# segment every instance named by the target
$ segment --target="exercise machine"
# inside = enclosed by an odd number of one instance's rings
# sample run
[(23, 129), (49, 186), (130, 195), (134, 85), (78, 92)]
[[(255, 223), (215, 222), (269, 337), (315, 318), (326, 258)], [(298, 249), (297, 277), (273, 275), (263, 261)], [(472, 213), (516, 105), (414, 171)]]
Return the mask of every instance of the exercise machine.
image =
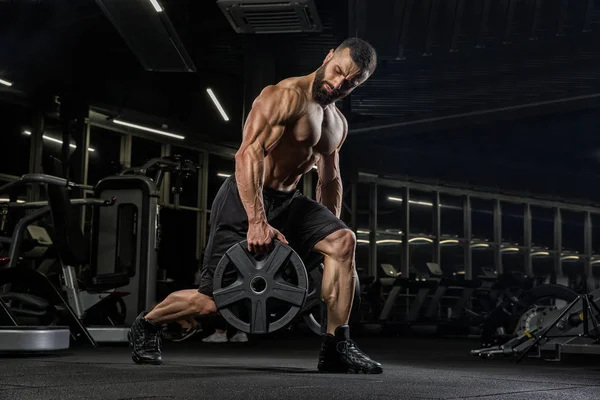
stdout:
[(99, 181), (95, 188), (95, 196), (99, 198), (117, 198), (115, 207), (102, 209), (94, 217), (92, 243), (93, 274), (122, 273), (132, 278), (128, 284), (119, 289), (132, 294), (124, 299), (126, 310), (124, 322), (131, 325), (140, 312), (154, 307), (157, 298), (156, 288), (158, 265), (157, 256), (160, 243), (160, 190), (166, 173), (170, 173), (174, 185), (172, 189), (175, 210), (179, 209), (183, 182), (198, 171), (198, 165), (179, 156), (170, 156), (151, 159), (139, 168), (128, 168), (116, 176), (111, 176)]
[[(18, 265), (27, 229), (31, 225), (49, 216), (56, 217), (48, 203), (40, 202), (28, 205), (35, 210), (19, 220), (14, 229), (11, 237), (0, 237), (0, 242), (9, 248), (5, 263), (0, 269), (0, 287), (7, 285), (23, 287), (29, 289), (19, 297), (4, 293), (0, 298), (0, 352), (45, 352), (68, 349), (71, 343), (88, 343), (96, 347), (94, 340), (58, 289), (50, 282), (46, 276), (33, 269)], [(48, 189), (54, 187), (66, 190), (80, 187), (65, 179), (43, 174), (26, 174), (16, 181), (0, 187), (0, 193), (9, 195), (10, 202), (5, 207), (17, 204), (14, 190), (22, 186), (36, 184), (44, 184)], [(35, 312), (36, 304), (46, 314), (53, 313), (56, 321), (63, 321), (67, 325), (60, 325), (53, 323), (43, 326), (27, 326), (20, 321), (25, 317), (31, 317)], [(80, 199), (76, 203), (83, 205), (110, 206), (110, 200), (92, 199)], [(34, 305), (33, 310), (18, 307), (12, 308), (10, 303), (24, 301)], [(54, 220), (54, 224), (60, 230), (64, 221)]]
[[(437, 290), (440, 283), (440, 279), (422, 271), (413, 271), (409, 277), (402, 277), (398, 271), (390, 264), (381, 265), (387, 278), (380, 278), (380, 285), (383, 287), (391, 287), (378, 317), (382, 329), (386, 331), (394, 331), (407, 332), (416, 329), (422, 332), (430, 332), (432, 325), (434, 330), (437, 329), (430, 322), (423, 324), (423, 316), (426, 309), (427, 301)], [(409, 306), (408, 300), (413, 299)], [(405, 300), (404, 304), (399, 300)], [(399, 309), (404, 305), (403, 310)], [(399, 314), (403, 316), (398, 318)]]
[[(431, 275), (439, 277), (440, 281), (437, 289), (432, 297), (424, 316), (425, 320), (437, 321), (437, 334), (463, 334), (480, 335), (483, 324), (495, 308), (507, 298), (518, 298), (524, 291), (533, 286), (533, 281), (516, 277), (511, 273), (497, 275), (494, 269), (482, 266), (480, 275), (471, 280), (461, 278), (465, 275), (455, 275), (451, 278), (443, 277), (440, 267), (434, 263), (426, 263)], [(441, 314), (439, 308), (443, 306), (446, 312)]]
[[(470, 351), (472, 355), (487, 359), (498, 357), (516, 357), (518, 363), (526, 357), (543, 358), (547, 353), (552, 355), (544, 358), (553, 361), (560, 361), (562, 354), (600, 354), (600, 333), (599, 329), (600, 309), (600, 288), (590, 293), (578, 295), (567, 287), (556, 285), (542, 285), (527, 292), (518, 308), (525, 310), (520, 315), (514, 335), (511, 339), (501, 344), (478, 349)], [(537, 300), (543, 298), (549, 298), (553, 296), (572, 300), (565, 306), (560, 307), (555, 304), (539, 305)], [(526, 302), (530, 302), (529, 306), (525, 306)]]
[(428, 262), (419, 267), (412, 267), (410, 277), (401, 277), (398, 271), (391, 264), (382, 264), (381, 268), (385, 277), (379, 279), (379, 286), (391, 288), (380, 312), (379, 319), (382, 329), (409, 333), (443, 335), (453, 334), (464, 335), (479, 335), (483, 324), (487, 317), (505, 297), (517, 295), (527, 288), (529, 283), (521, 281), (508, 274), (498, 276), (493, 269), (483, 267), (481, 273), (476, 279), (468, 280), (457, 274), (451, 276), (445, 275), (437, 263)]
[(563, 285), (549, 284), (541, 284), (525, 290), (521, 293), (509, 293), (502, 298), (497, 307), (488, 314), (482, 325), (481, 340), (481, 348), (487, 348), (501, 345), (515, 337), (521, 335), (529, 326), (529, 322), (537, 318), (545, 312), (555, 309), (560, 309), (577, 298), (577, 292)]
[[(22, 204), (11, 203), (15, 207), (34, 209), (45, 206), (43, 215), (52, 214), (54, 249), (58, 255), (60, 278), (54, 285), (61, 294), (66, 294), (68, 307), (72, 315), (84, 323), (86, 336), (93, 338), (92, 342), (126, 342), (128, 326), (141, 310), (153, 306), (156, 298), (156, 278), (157, 264), (156, 255), (159, 239), (159, 188), (165, 172), (174, 172), (176, 180), (174, 195), (178, 207), (182, 181), (197, 170), (197, 165), (178, 156), (152, 160), (139, 169), (128, 169), (119, 176), (104, 179), (96, 186), (96, 195), (109, 201), (94, 199), (82, 199), (70, 200), (68, 188), (78, 186), (68, 182), (68, 187), (47, 185), (48, 201)], [(13, 310), (40, 319), (52, 319), (47, 293), (41, 296), (13, 292), (6, 295), (12, 299)], [(91, 246), (81, 230), (76, 206), (95, 205), (111, 206), (95, 208)], [(56, 158), (46, 158), (44, 162), (44, 170), (56, 176), (63, 175), (62, 164)], [(12, 267), (16, 266), (19, 252), (16, 246), (10, 257)], [(154, 179), (144, 175), (156, 171)], [(67, 180), (55, 178), (62, 183)], [(26, 268), (16, 268), (22, 272)], [(129, 308), (130, 316), (125, 314)]]
[[(179, 199), (183, 181), (197, 171), (198, 167), (195, 163), (177, 156), (151, 159), (141, 167), (127, 169), (117, 176), (110, 176), (99, 181), (94, 190), (95, 197), (114, 199), (114, 206), (96, 209), (93, 216), (91, 249), (87, 254), (74, 252), (72, 246), (61, 246), (61, 258), (64, 274), (64, 288), (75, 313), (82, 319), (92, 314), (99, 320), (109, 324), (91, 326), (87, 328), (98, 342), (126, 342), (128, 329), (139, 313), (152, 307), (156, 302), (156, 293), (158, 262), (157, 255), (160, 239), (160, 189), (166, 172), (171, 173), (175, 180), (174, 190), (175, 208), (179, 208)], [(89, 264), (87, 278), (83, 280), (83, 288), (79, 287), (75, 266)], [(82, 231), (73, 225), (67, 236), (71, 236), (70, 242), (82, 243)], [(56, 194), (58, 205), (68, 205), (65, 191)], [(58, 160), (54, 160), (53, 173), (61, 173)], [(73, 210), (64, 210), (68, 214), (73, 214)]]

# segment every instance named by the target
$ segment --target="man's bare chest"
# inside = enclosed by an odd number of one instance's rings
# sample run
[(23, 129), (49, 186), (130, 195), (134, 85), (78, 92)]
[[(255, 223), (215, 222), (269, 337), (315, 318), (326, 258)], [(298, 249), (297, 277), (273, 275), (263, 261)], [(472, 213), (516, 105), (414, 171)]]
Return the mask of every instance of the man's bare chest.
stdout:
[(325, 154), (329, 154), (339, 147), (344, 135), (344, 124), (341, 116), (337, 110), (321, 109), (314, 112), (308, 113), (298, 120), (295, 125), (292, 133), (296, 141), (312, 148), (316, 153)]

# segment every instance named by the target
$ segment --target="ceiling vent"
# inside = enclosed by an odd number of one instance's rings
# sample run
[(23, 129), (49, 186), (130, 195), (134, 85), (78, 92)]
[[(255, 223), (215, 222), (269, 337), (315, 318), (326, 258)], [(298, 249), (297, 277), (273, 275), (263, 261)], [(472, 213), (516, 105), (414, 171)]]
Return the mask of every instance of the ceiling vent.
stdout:
[(237, 33), (254, 33), (258, 34), (308, 32), (319, 32), (323, 29), (313, 0), (282, 1), (278, 0), (218, 0), (217, 2), (228, 20)]

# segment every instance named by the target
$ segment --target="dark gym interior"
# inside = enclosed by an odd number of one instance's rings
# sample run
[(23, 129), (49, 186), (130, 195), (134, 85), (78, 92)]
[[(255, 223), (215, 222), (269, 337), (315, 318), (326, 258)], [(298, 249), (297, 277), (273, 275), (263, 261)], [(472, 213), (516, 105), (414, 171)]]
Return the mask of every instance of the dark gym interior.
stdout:
[[(593, 0), (87, 0), (0, 0), (0, 395), (0, 399), (330, 398), (335, 399), (600, 399), (600, 192), (595, 186), (600, 183), (600, 3)], [(236, 204), (246, 207), (247, 182), (270, 182), (264, 193), (266, 215), (277, 215), (267, 197), (270, 190), (295, 194), (291, 202), (289, 238), (299, 237), (312, 226), (332, 227), (297, 205), (300, 197), (345, 226), (354, 257), (340, 263), (354, 268), (333, 272), (339, 247), (303, 252), (291, 238), (290, 247), (276, 240), (266, 256), (249, 251), (253, 221), (248, 213), (241, 241), (222, 255), (210, 283), (216, 312), (206, 316), (197, 304), (215, 246), (225, 229), (219, 221), (233, 220)], [(348, 94), (323, 105), (308, 88), (302, 117), (275, 123), (276, 111), (262, 111), (268, 87), (300, 88), (336, 63), (345, 83), (336, 89), (324, 82), (332, 96), (363, 75), (365, 79)], [(283, 139), (261, 149), (258, 163), (243, 158), (261, 112), (271, 133), (280, 125)], [(352, 49), (345, 53), (337, 47), (348, 38), (360, 38), (377, 52), (373, 72), (366, 75)], [(346, 289), (353, 295), (349, 317), (343, 325), (349, 337), (331, 331)], [(163, 304), (185, 304), (188, 315), (163, 322), (155, 317)], [(301, 172), (291, 186), (276, 180), (308, 147), (312, 155), (292, 167)], [(334, 372), (322, 369), (323, 353), (344, 367)], [(284, 110), (294, 105), (281, 95), (272, 103)], [(323, 151), (338, 130), (344, 142)], [(330, 188), (332, 172), (341, 184), (339, 194)], [(338, 215), (329, 205), (328, 195), (339, 201)], [(327, 117), (348, 123), (329, 126)]]

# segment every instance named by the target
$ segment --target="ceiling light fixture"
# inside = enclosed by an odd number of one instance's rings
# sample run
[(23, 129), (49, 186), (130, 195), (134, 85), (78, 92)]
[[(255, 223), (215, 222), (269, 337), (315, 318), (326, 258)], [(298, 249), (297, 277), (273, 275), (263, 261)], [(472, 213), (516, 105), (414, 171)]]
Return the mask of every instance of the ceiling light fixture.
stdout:
[(444, 240), (440, 241), (440, 244), (458, 244), (459, 242), (459, 240), (453, 239), (447, 239), (449, 240)]
[(433, 240), (429, 238), (423, 237), (417, 237), (409, 239), (409, 243), (418, 242), (422, 242), (433, 243)]
[(216, 97), (216, 96), (212, 90), (213, 89), (207, 88), (207, 92), (220, 113), (225, 121), (229, 121), (229, 118), (225, 112), (223, 108)]
[(570, 256), (565, 256), (561, 257), (562, 262), (563, 261), (572, 260), (578, 260), (581, 258), (578, 256), (572, 255)]
[(186, 138), (185, 137), (180, 135), (175, 134), (164, 131), (154, 129), (135, 124), (115, 119), (113, 119), (113, 123), (145, 131), (178, 139), (182, 140)]
[(11, 82), (4, 80), (0, 79), (0, 84), (2, 84), (6, 86), (11, 87), (13, 84)]
[[(3, 203), (10, 202), (10, 199), (8, 198), (0, 198), (0, 203)], [(26, 203), (25, 202), (25, 201), (21, 199), (17, 199), (16, 202), (20, 204)]]
[[(43, 139), (62, 145), (63, 141), (59, 139), (54, 138), (46, 135), (43, 135)], [(31, 131), (26, 130), (22, 133), (28, 136), (32, 135), (31, 134)], [(68, 145), (72, 148), (76, 149), (76, 145), (71, 143)], [(93, 152), (97, 151), (95, 149), (90, 147), (88, 150), (89, 152)]]
[(540, 251), (538, 252), (533, 252), (530, 254), (532, 257), (539, 256), (549, 256), (550, 254), (549, 252), (545, 251)]
[[(409, 200), (409, 204), (420, 205), (432, 207), (433, 205), (432, 203), (426, 202), (421, 201)], [(395, 197), (391, 196), (388, 196), (388, 200), (397, 202), (401, 202), (403, 201), (402, 198)]]
[(159, 4), (157, 0), (150, 0), (150, 2), (156, 11), (157, 12), (162, 12), (163, 10), (163, 9), (160, 4)]
[(217, 176), (225, 178), (227, 178), (232, 174), (221, 173), (217, 173)]
[(392, 239), (384, 239), (376, 241), (376, 244), (401, 244), (402, 242), (402, 240)]

